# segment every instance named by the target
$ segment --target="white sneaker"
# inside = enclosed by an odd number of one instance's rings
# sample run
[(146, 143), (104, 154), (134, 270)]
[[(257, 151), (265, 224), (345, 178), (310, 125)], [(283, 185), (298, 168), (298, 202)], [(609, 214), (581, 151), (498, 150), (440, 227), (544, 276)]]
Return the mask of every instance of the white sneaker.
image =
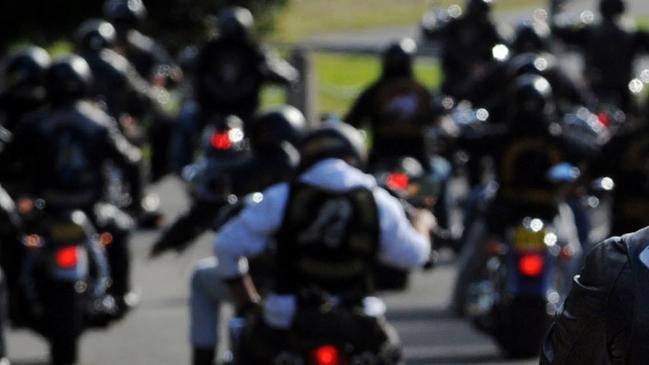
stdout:
[(8, 359), (9, 358), (4, 357), (2, 358), (0, 358), (0, 365), (10, 365), (10, 363)]

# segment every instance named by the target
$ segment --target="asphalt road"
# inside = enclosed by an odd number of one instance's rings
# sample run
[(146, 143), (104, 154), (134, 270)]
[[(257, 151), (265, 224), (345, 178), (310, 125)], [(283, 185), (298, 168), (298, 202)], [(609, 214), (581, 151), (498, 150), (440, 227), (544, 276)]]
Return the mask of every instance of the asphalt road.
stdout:
[[(187, 305), (189, 275), (196, 260), (210, 254), (210, 236), (206, 235), (191, 249), (181, 256), (169, 255), (155, 261), (147, 260), (146, 253), (156, 233), (136, 233), (132, 243), (134, 258), (134, 282), (142, 297), (141, 305), (124, 320), (105, 331), (85, 333), (81, 347), (82, 364), (95, 365), (135, 364), (140, 365), (171, 365), (188, 364), (189, 348), (187, 341), (188, 316)], [(454, 267), (449, 263), (431, 272), (414, 274), (410, 289), (406, 292), (386, 297), (391, 322), (395, 325), (403, 340), (408, 364), (536, 364), (533, 360), (525, 362), (506, 362), (500, 355), (490, 339), (477, 333), (465, 322), (450, 317), (446, 310), (454, 277)], [(24, 331), (9, 331), (8, 338), (9, 353), (13, 365), (46, 365), (47, 350), (44, 342), (30, 332)], [(182, 211), (186, 203), (183, 192), (175, 179), (168, 179), (156, 188), (163, 199), (163, 208), (170, 218)]]

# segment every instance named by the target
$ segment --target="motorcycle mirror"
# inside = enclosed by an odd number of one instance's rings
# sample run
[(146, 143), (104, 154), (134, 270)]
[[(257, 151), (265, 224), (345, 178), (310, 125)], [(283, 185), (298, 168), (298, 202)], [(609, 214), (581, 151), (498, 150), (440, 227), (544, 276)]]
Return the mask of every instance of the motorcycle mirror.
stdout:
[(580, 170), (575, 166), (567, 162), (563, 162), (552, 166), (546, 175), (546, 177), (550, 182), (557, 183), (566, 183), (573, 182), (579, 178), (580, 174)]

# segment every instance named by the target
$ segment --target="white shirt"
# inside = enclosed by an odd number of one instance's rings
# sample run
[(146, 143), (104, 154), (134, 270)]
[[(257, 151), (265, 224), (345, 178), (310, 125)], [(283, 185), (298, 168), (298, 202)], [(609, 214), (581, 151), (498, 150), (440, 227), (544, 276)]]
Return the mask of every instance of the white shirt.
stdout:
[[(429, 257), (430, 249), (429, 238), (419, 234), (409, 222), (399, 201), (383, 189), (379, 188), (373, 176), (364, 173), (339, 159), (326, 159), (314, 165), (299, 177), (299, 181), (320, 188), (336, 192), (342, 192), (361, 187), (371, 189), (377, 204), (380, 228), (378, 259), (385, 264), (402, 269), (410, 269), (423, 265)], [(217, 234), (214, 249), (219, 261), (219, 269), (222, 277), (227, 278), (241, 275), (247, 273), (247, 264), (243, 258), (258, 255), (267, 249), (270, 240), (281, 226), (289, 196), (289, 186), (286, 182), (271, 186), (264, 191), (262, 200), (248, 206), (237, 216), (224, 225)], [(266, 300), (265, 310), (269, 324), (284, 328), (295, 310), (295, 300), (290, 296), (269, 296)], [(285, 320), (272, 320), (281, 317)]]

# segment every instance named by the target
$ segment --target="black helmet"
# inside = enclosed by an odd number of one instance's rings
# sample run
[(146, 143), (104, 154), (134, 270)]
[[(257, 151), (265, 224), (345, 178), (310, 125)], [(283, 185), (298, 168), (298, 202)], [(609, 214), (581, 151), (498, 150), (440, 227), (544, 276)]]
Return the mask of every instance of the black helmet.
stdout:
[(397, 42), (391, 44), (384, 50), (382, 60), (384, 76), (393, 77), (395, 76), (400, 77), (412, 76), (412, 69), (413, 59), (417, 51), (417, 46), (414, 40), (410, 38), (405, 38)]
[(82, 50), (88, 50), (97, 51), (105, 48), (109, 48), (115, 42), (116, 34), (115, 28), (109, 22), (99, 19), (88, 19), (80, 25), (76, 33), (77, 47)]
[(4, 70), (4, 79), (6, 92), (23, 99), (40, 99), (45, 95), (37, 90), (42, 90), (45, 73), (51, 62), (49, 55), (43, 48), (37, 47), (30, 47), (13, 54), (9, 59)]
[(489, 14), (491, 10), (492, 0), (467, 0), (466, 5), (466, 16), (474, 18), (486, 18)]
[(142, 20), (146, 18), (147, 12), (146, 8), (141, 0), (107, 0), (104, 4), (104, 16), (112, 22), (126, 25), (133, 27), (139, 23)]
[(600, 14), (605, 18), (612, 18), (621, 15), (625, 12), (626, 8), (626, 3), (622, 0), (601, 0), (599, 6)]
[(303, 140), (300, 147), (301, 166), (300, 170), (304, 170), (321, 160), (329, 158), (336, 158), (343, 159), (352, 165), (358, 167), (362, 167), (367, 159), (367, 151), (365, 147), (364, 138), (360, 131), (350, 125), (342, 122), (326, 124), (308, 133)]
[(300, 145), (300, 142), (306, 130), (306, 121), (304, 115), (299, 110), (292, 106), (286, 105), (260, 113), (252, 120), (249, 132), (250, 140), (253, 148), (258, 151), (275, 148), (283, 142), (287, 142), (296, 147)]
[(508, 67), (509, 76), (512, 80), (520, 76), (531, 74), (542, 76), (547, 73), (547, 71), (555, 67), (556, 60), (549, 54), (527, 53), (521, 53), (512, 58), (509, 62)]
[(82, 57), (75, 55), (70, 56), (53, 62), (46, 74), (46, 87), (50, 100), (54, 103), (62, 103), (74, 101), (84, 98), (87, 94), (90, 88), (92, 81), (92, 74), (89, 65)]
[(217, 23), (220, 35), (225, 38), (246, 38), (251, 33), (254, 26), (254, 19), (252, 13), (246, 8), (235, 6), (225, 8), (218, 13)]
[(550, 31), (546, 23), (525, 21), (517, 26), (511, 46), (514, 52), (518, 53), (531, 52), (537, 52), (546, 50), (548, 47), (548, 38)]
[(552, 97), (552, 90), (548, 81), (541, 76), (528, 74), (518, 77), (514, 82), (511, 92), (511, 98), (514, 108), (518, 113), (533, 114), (541, 114), (547, 111)]

